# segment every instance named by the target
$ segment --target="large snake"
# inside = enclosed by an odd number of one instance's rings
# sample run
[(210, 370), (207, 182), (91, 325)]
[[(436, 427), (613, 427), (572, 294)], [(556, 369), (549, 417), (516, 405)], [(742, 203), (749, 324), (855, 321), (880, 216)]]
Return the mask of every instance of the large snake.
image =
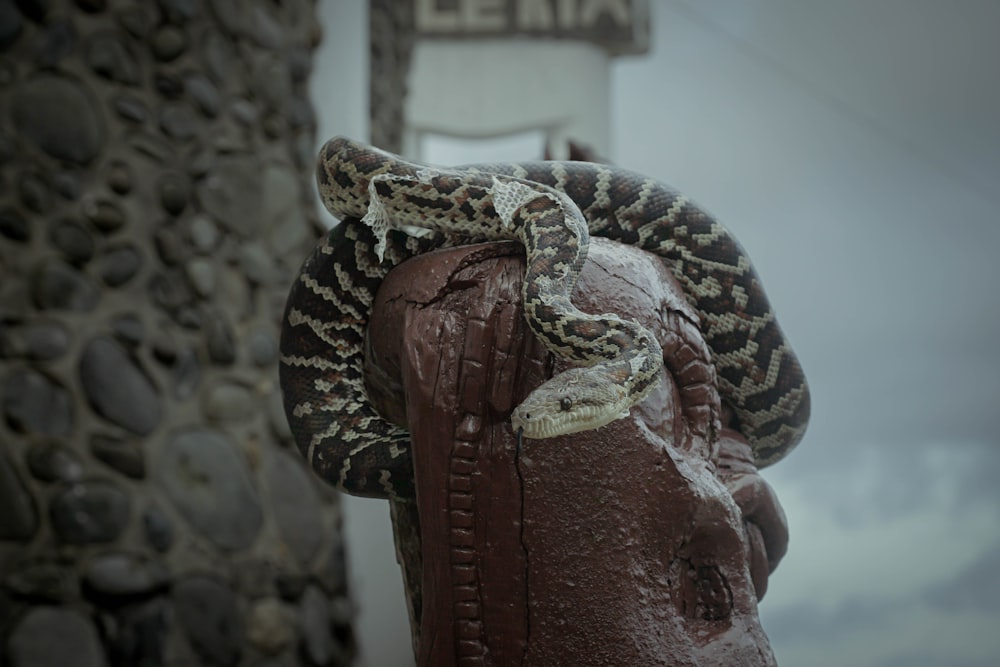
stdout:
[(588, 315), (569, 302), (592, 234), (640, 247), (662, 256), (701, 318), (702, 333), (711, 350), (722, 398), (729, 404), (761, 467), (779, 460), (802, 438), (809, 416), (809, 392), (801, 366), (778, 325), (758, 277), (743, 249), (724, 227), (682, 195), (653, 180), (617, 167), (581, 162), (543, 162), (477, 165), (447, 170), (418, 163), (338, 136), (322, 148), (317, 171), (318, 190), (325, 206), (342, 221), (322, 241), (301, 268), (288, 299), (281, 341), (281, 384), (291, 429), (300, 448), (319, 474), (345, 491), (359, 495), (406, 498), (414, 495), (408, 432), (382, 418), (367, 397), (363, 378), (365, 331), (377, 288), (389, 270), (411, 256), (438, 247), (492, 240), (517, 240), (525, 246), (527, 264), (522, 300), (529, 327), (549, 350), (577, 365), (537, 387), (511, 414), (512, 427), (527, 438), (542, 438), (596, 428), (622, 417), (656, 385), (664, 362), (658, 342), (644, 327), (611, 314)]

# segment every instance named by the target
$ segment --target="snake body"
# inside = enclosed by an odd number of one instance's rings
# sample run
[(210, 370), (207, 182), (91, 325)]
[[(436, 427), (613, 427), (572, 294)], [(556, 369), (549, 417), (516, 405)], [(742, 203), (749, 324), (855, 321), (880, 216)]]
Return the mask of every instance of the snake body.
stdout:
[(575, 309), (570, 300), (592, 233), (660, 254), (700, 316), (703, 336), (711, 349), (721, 395), (731, 407), (760, 467), (777, 461), (800, 441), (809, 419), (809, 392), (801, 366), (781, 331), (757, 275), (743, 249), (722, 225), (679, 193), (653, 180), (621, 168), (581, 162), (544, 162), (478, 165), (447, 170), (417, 163), (338, 136), (321, 150), (317, 173), (320, 196), (328, 209), (342, 220), (315, 249), (301, 269), (287, 302), (281, 344), (281, 383), (290, 426), (300, 448), (320, 475), (349, 493), (380, 497), (411, 497), (413, 493), (408, 433), (380, 416), (366, 396), (363, 376), (365, 331), (378, 285), (390, 269), (409, 257), (437, 247), (511, 238), (525, 245), (527, 266), (523, 289), (525, 316), (532, 331), (549, 350), (577, 365), (534, 390), (511, 415), (512, 425), (527, 437), (541, 438), (595, 428), (621, 417), (656, 385), (664, 362), (659, 344), (645, 328), (611, 314), (591, 315)]

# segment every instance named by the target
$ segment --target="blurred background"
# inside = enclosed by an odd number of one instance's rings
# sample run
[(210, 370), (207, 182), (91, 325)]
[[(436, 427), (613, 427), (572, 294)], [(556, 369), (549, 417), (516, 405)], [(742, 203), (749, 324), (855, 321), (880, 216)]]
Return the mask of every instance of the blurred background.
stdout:
[[(318, 125), (317, 146), (336, 133), (397, 144), (408, 156), (442, 164), (539, 158), (548, 141), (557, 157), (565, 157), (567, 139), (579, 140), (610, 161), (671, 183), (714, 213), (736, 234), (752, 257), (811, 381), (814, 417), (800, 448), (764, 474), (779, 494), (790, 521), (791, 545), (759, 609), (780, 665), (937, 666), (985, 667), (1000, 662), (1000, 440), (992, 423), (1000, 390), (1000, 300), (996, 293), (1000, 239), (1000, 41), (1000, 5), (990, 0), (851, 0), (805, 3), (794, 0), (739, 0), (497, 3), (459, 2), (371, 3), (357, 1), (320, 3), (324, 34), (311, 84)], [(406, 614), (386, 502), (349, 498), (343, 504), (361, 666), (413, 664)]]

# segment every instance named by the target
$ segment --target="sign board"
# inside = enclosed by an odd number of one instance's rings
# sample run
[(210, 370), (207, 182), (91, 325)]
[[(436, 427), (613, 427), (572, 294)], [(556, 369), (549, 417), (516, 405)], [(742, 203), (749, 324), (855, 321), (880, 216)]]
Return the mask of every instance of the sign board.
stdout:
[(598, 45), (613, 55), (646, 53), (649, 45), (649, 13), (648, 0), (414, 0), (416, 34), (422, 38), (501, 38), (519, 36), (587, 41)]

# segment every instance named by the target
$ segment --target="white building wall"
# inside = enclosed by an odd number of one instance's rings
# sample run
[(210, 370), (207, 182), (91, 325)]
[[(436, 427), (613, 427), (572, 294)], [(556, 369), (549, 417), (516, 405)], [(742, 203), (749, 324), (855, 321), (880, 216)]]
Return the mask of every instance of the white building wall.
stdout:
[[(403, 151), (412, 158), (423, 159), (421, 147), (428, 134), (470, 139), (489, 139), (535, 131), (544, 135), (556, 158), (565, 157), (569, 137), (590, 146), (600, 154), (610, 154), (610, 57), (600, 48), (588, 43), (521, 38), (498, 40), (423, 40), (416, 43), (405, 106), (406, 126)], [(482, 161), (494, 159), (491, 155), (482, 155), (475, 159)], [(524, 155), (521, 159), (538, 159), (541, 155)]]

